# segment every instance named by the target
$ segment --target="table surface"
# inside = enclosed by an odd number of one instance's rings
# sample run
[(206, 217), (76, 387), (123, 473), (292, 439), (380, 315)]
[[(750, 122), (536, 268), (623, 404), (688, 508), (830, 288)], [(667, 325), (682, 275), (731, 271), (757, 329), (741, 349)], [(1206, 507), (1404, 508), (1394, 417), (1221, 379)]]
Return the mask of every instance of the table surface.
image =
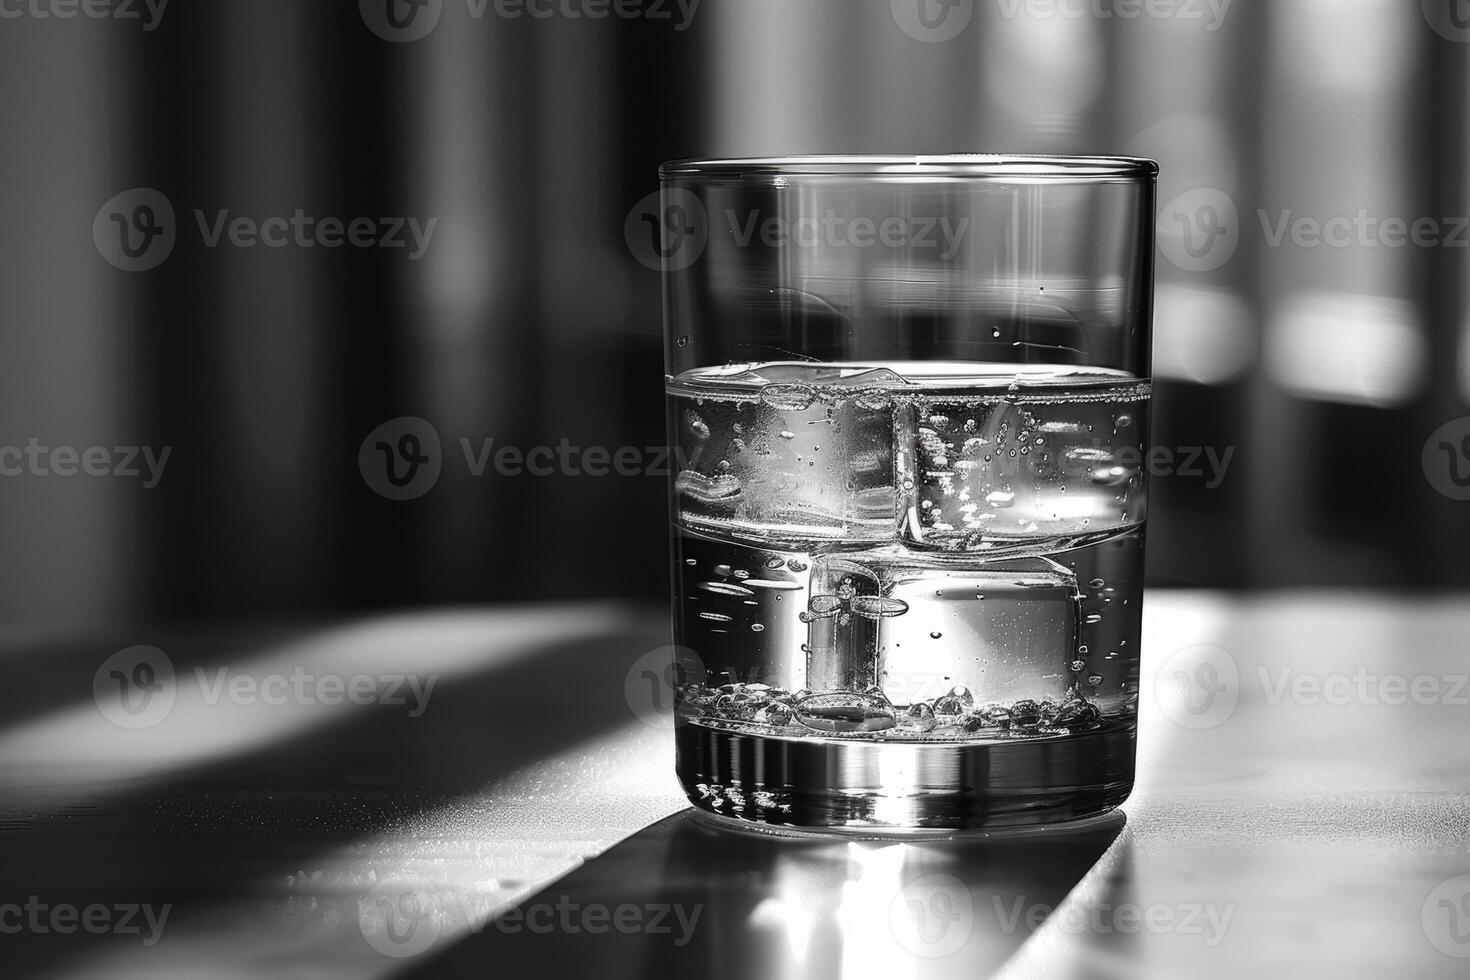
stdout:
[[(127, 978), (523, 975), (640, 977), (681, 970), (700, 976), (1200, 976), (1463, 977), (1470, 973), (1470, 689), (1465, 686), (1470, 607), (1463, 598), (1397, 599), (1327, 592), (1252, 597), (1164, 592), (1146, 597), (1138, 788), (1120, 815), (1061, 830), (919, 841), (779, 837), (727, 830), (688, 809), (672, 778), (671, 728), (630, 710), (629, 669), (668, 640), (661, 611), (600, 604), (439, 611), (310, 626), (189, 631), (16, 632), (0, 635), (0, 657), (17, 679), (0, 732), (0, 945), (9, 975)], [(162, 649), (174, 673), (166, 715), (115, 723), (106, 711), (109, 655), (141, 643)], [(355, 699), (317, 681), (373, 677)]]

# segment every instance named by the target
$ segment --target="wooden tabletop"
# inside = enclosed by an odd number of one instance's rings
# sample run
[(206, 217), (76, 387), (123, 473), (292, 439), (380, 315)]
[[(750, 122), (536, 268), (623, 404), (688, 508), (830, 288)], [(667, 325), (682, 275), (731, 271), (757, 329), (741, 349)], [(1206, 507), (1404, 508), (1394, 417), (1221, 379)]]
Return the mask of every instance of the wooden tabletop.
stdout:
[(562, 975), (641, 978), (667, 971), (730, 977), (945, 976), (1466, 976), (1470, 966), (1470, 605), (1461, 596), (1430, 600), (1333, 593), (1256, 597), (1152, 592), (1146, 599), (1138, 788), (1121, 815), (1059, 830), (936, 841), (842, 840), (735, 832), (687, 809), (672, 776), (671, 730), (627, 681), (668, 638), (663, 611), (597, 604), (440, 611), (322, 624), (194, 630), (33, 631), (0, 635), (0, 659), (14, 680), (0, 733), (0, 948), (12, 976), (149, 977)]

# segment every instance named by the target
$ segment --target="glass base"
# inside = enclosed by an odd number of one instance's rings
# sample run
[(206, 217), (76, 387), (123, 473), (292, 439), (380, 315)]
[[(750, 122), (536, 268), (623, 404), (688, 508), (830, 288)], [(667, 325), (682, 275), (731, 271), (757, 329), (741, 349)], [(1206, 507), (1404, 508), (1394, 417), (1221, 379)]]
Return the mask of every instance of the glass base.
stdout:
[(1132, 723), (1114, 722), (1082, 734), (1020, 740), (908, 743), (767, 735), (686, 722), (676, 728), (676, 768), (685, 793), (695, 806), (715, 815), (768, 826), (891, 834), (1020, 827), (1078, 820), (1106, 813), (1123, 804), (1133, 785), (1136, 730)]

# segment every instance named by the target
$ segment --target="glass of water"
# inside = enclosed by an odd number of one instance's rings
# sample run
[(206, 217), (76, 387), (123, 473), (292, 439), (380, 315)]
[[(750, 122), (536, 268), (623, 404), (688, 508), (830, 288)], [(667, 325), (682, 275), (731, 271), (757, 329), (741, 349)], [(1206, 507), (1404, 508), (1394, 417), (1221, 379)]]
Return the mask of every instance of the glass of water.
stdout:
[(677, 463), (672, 487), (677, 774), (695, 806), (735, 819), (794, 827), (897, 831), (1026, 825), (1081, 818), (1115, 809), (1131, 791), (1134, 766), (1150, 389), (1149, 368), (1156, 164), (1129, 158), (959, 155), (675, 161), (662, 167), (661, 213), (649, 225), (664, 262), (668, 425)]

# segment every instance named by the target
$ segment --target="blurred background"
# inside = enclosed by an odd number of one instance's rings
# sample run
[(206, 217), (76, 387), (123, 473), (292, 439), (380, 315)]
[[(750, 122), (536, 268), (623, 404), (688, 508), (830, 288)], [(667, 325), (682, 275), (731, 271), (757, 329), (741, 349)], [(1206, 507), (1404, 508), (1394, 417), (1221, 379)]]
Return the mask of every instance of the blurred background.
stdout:
[[(13, 474), (0, 478), (0, 624), (307, 615), (376, 607), (607, 595), (661, 601), (668, 591), (665, 478), (472, 475), (459, 445), (648, 447), (664, 442), (660, 282), (624, 238), (668, 157), (835, 152), (1025, 152), (1141, 154), (1161, 161), (1154, 442), (1177, 453), (1232, 450), (1227, 470), (1154, 477), (1148, 559), (1151, 584), (1258, 589), (1347, 585), (1412, 590), (1469, 584), (1470, 506), (1437, 492), (1422, 460), (1431, 432), (1470, 411), (1470, 236), (1459, 217), (1470, 213), (1470, 10), (1462, 0), (1191, 0), (1136, 6), (1121, 0), (693, 0), (614, 4), (492, 0), (243, 0), (95, 5), (96, 17), (44, 0), (0, 4), (0, 307), (6, 318), (0, 372), (0, 446), (170, 448), (161, 479)], [(422, 256), (406, 248), (208, 245), (222, 212), (259, 221), (300, 211), (314, 219), (438, 218)], [(366, 484), (357, 461), (365, 435), (399, 415), (426, 418), (443, 439), (443, 471), (433, 490), (412, 500), (387, 500)], [(173, 209), (174, 248), (141, 272), (100, 246), (114, 214), (140, 232), (167, 217), (137, 210), (131, 188), (154, 188)]]

